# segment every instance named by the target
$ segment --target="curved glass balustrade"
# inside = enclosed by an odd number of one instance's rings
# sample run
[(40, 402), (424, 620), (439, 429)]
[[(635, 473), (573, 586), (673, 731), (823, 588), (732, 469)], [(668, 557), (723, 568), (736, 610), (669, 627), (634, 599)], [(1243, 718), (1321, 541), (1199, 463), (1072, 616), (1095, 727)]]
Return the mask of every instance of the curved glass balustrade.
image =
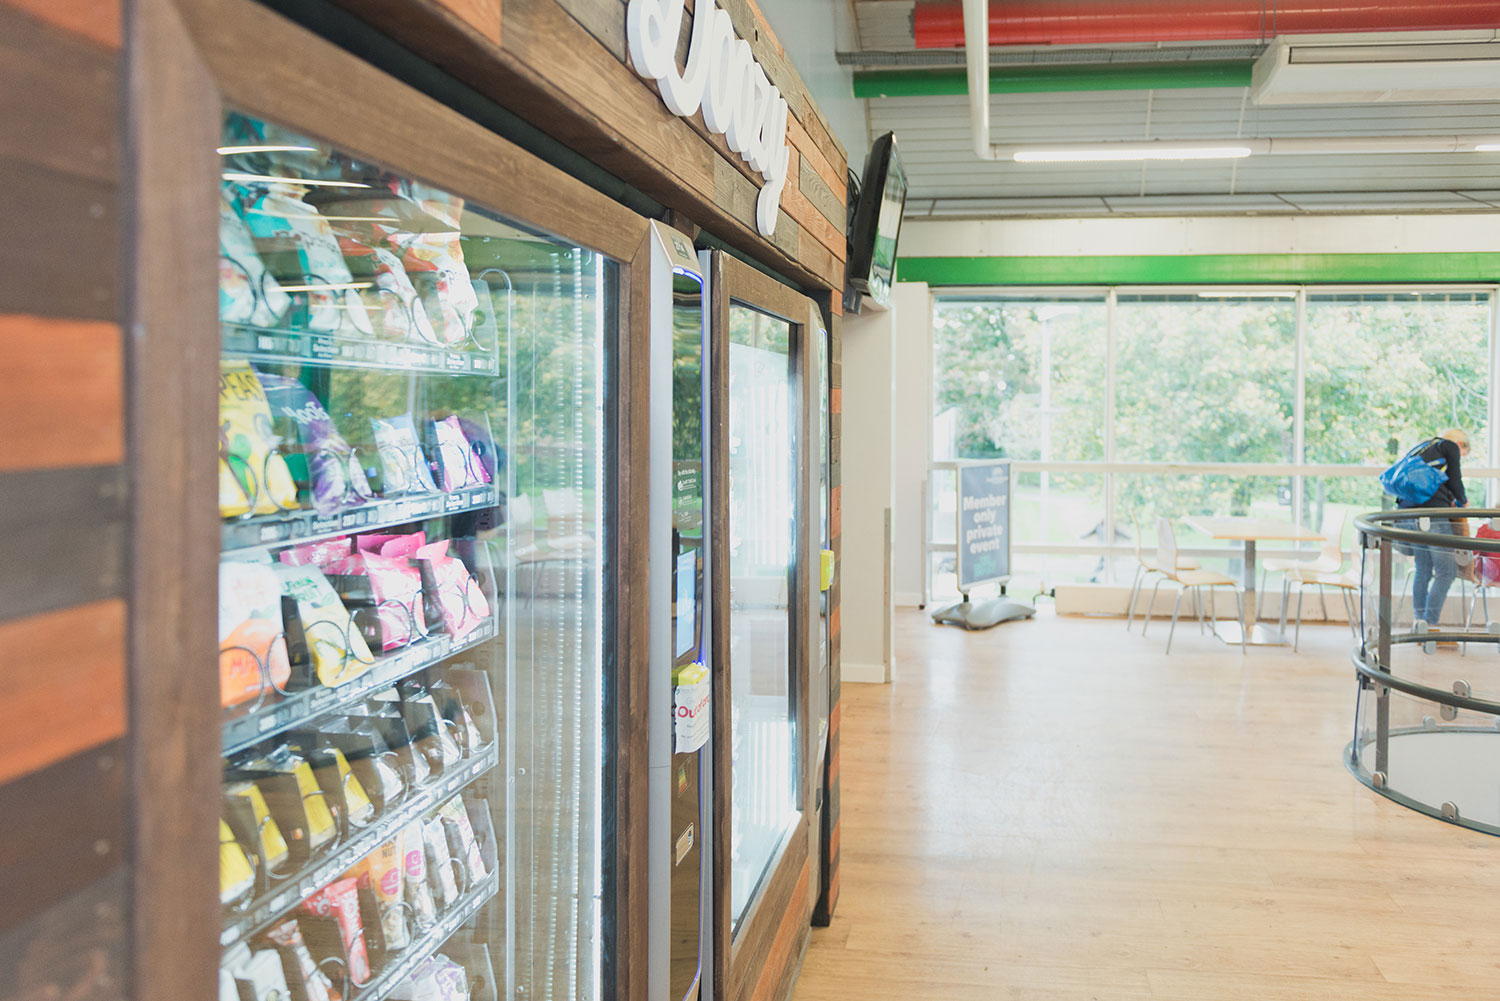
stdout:
[(1360, 642), (1354, 654), (1358, 683), (1354, 738), (1345, 751), (1345, 765), (1364, 783), (1395, 802), (1466, 827), (1500, 835), (1500, 509), (1418, 509), (1372, 513), (1355, 519), (1360, 541), (1361, 604)]

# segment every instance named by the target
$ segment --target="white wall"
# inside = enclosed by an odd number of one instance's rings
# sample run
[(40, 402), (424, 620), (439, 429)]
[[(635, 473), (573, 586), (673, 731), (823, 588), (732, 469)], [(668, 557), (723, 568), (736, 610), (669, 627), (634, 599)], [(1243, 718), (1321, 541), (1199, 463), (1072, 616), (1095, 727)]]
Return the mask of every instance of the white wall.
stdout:
[(893, 419), (892, 400), (895, 324), (895, 311), (867, 311), (861, 316), (846, 316), (841, 324), (843, 390), (841, 480), (842, 527), (841, 566), (838, 571), (841, 588), (841, 669), (843, 682), (883, 682), (891, 680), (894, 668), (890, 654), (890, 568), (886, 523), (893, 506)]
[(925, 470), (929, 463), (932, 409), (932, 343), (930, 289), (924, 283), (898, 283), (893, 287), (891, 312), (894, 324), (892, 415), (894, 424), (893, 453), (894, 483), (893, 600), (896, 605), (913, 606), (920, 604), (923, 596), (922, 539), (923, 486), (921, 476), (910, 475), (910, 471)]
[(851, 169), (860, 174), (869, 145), (864, 101), (853, 97), (852, 67), (838, 65), (835, 52), (856, 50), (854, 17), (845, 0), (759, 0), (759, 7), (834, 133), (847, 152)]

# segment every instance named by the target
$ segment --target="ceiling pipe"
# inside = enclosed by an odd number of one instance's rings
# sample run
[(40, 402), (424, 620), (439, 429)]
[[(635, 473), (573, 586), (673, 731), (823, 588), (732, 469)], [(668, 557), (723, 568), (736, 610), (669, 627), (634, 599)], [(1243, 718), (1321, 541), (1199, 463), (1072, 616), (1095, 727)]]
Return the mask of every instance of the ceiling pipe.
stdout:
[[(1201, 61), (1177, 63), (1085, 65), (990, 66), (989, 94), (1178, 89), (1184, 88), (1247, 87), (1252, 83), (1253, 61)], [(956, 96), (968, 93), (967, 71), (940, 69), (856, 71), (853, 75), (853, 90), (855, 98), (875, 98), (925, 96)]]
[[(1001, 0), (988, 6), (987, 37), (996, 45), (1111, 44), (1221, 40), (1266, 39), (1287, 34), (1352, 32), (1493, 29), (1500, 26), (1500, 0), (1227, 0), (1046, 0)], [(954, 48), (964, 45), (970, 0), (918, 0), (913, 16), (916, 48)]]
[(976, 154), (981, 159), (993, 159), (994, 155), (990, 142), (989, 100), (990, 89), (989, 62), (989, 17), (988, 0), (963, 0), (963, 27), (972, 140)]

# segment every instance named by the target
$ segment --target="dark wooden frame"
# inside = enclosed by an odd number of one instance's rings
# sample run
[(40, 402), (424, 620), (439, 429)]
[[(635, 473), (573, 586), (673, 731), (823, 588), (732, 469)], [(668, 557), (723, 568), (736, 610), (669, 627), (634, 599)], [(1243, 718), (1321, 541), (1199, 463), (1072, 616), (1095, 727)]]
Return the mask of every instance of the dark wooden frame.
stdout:
[[(712, 254), (710, 358), (710, 466), (713, 530), (712, 624), (714, 749), (714, 989), (718, 1001), (771, 1001), (786, 996), (797, 967), (792, 952), (803, 948), (810, 925), (809, 873), (815, 754), (809, 725), (811, 660), (816, 650), (816, 635), (810, 627), (812, 595), (817, 593), (818, 568), (812, 549), (816, 483), (815, 452), (809, 437), (817, 426), (812, 335), (817, 308), (811, 299), (720, 251)], [(732, 791), (731, 693), (735, 669), (729, 658), (728, 441), (729, 314), (732, 302), (744, 304), (788, 322), (792, 327), (790, 359), (797, 422), (795, 563), (790, 594), (790, 645), (799, 739), (797, 793), (800, 818), (776, 851), (770, 873), (748, 908), (737, 935), (733, 934), (729, 857)]]
[(613, 509), (609, 572), (617, 631), (605, 645), (605, 685), (613, 695), (614, 783), (614, 855), (605, 861), (615, 893), (612, 996), (626, 1001), (644, 1001), (646, 957), (646, 589), (646, 491), (641, 487), (646, 453), (645, 278), (649, 264), (648, 222), (610, 199), (251, 0), (138, 0), (128, 8), (129, 148), (134, 209), (126, 256), (132, 269), (128, 369), (133, 522), (129, 684), (133, 885), (131, 929), (132, 997), (206, 998), (216, 996), (218, 963), (217, 838), (220, 716), (214, 660), (219, 527), (215, 497), (218, 336), (216, 275), (219, 169), (215, 153), (224, 105), (267, 117), (461, 195), (520, 223), (597, 250), (620, 264), (618, 339), (609, 346), (614, 394), (607, 419), (615, 436), (607, 457), (625, 505)]

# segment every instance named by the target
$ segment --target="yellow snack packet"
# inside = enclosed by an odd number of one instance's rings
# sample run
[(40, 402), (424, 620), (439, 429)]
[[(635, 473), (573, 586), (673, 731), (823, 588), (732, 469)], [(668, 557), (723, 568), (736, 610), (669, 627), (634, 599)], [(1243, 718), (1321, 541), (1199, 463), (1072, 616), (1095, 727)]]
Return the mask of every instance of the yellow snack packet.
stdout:
[(277, 823), (273, 817), (261, 791), (252, 781), (230, 783), (225, 788), (226, 795), (242, 797), (248, 802), (260, 841), (260, 853), (268, 869), (274, 872), (284, 866), (289, 854), (289, 848)]
[(226, 822), (221, 818), (219, 822), (220, 852), (220, 898), (222, 906), (230, 906), (246, 898), (254, 887), (254, 871), (247, 853), (235, 838)]
[(237, 517), (248, 513), (265, 514), (297, 508), (297, 489), (284, 458), (277, 452), (271, 411), (262, 386), (249, 362), (221, 358), (219, 433), (219, 503), (222, 517)]

